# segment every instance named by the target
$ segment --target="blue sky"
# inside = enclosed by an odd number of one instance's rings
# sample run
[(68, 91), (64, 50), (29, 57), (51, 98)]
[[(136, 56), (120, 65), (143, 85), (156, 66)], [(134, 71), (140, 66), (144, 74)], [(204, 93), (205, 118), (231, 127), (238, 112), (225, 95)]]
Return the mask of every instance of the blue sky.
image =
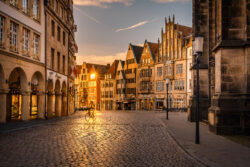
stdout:
[(192, 26), (192, 5), (191, 0), (74, 0), (74, 14), (75, 24), (79, 27), (75, 35), (79, 50), (77, 54), (77, 64), (81, 64), (83, 61), (102, 64), (111, 63), (115, 59), (125, 59), (126, 53), (129, 43), (141, 45), (146, 39), (151, 42), (157, 42), (157, 40), (160, 36), (161, 28), (164, 27), (164, 17), (172, 16), (175, 15), (175, 19), (177, 23), (188, 26)]

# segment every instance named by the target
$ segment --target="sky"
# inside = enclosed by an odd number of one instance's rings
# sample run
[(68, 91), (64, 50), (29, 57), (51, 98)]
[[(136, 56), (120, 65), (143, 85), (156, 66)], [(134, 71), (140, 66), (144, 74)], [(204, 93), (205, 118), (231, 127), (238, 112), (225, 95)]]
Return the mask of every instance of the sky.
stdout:
[(78, 46), (78, 52), (76, 55), (76, 60), (77, 64), (81, 64), (84, 62), (102, 64), (112, 63), (116, 59), (125, 60), (129, 43), (136, 45), (143, 45), (145, 40), (156, 43), (161, 34), (161, 30), (164, 26), (164, 18), (175, 15), (176, 23), (192, 27), (192, 0), (74, 0), (74, 15), (75, 23), (77, 26), (77, 31), (75, 35), (76, 42)]

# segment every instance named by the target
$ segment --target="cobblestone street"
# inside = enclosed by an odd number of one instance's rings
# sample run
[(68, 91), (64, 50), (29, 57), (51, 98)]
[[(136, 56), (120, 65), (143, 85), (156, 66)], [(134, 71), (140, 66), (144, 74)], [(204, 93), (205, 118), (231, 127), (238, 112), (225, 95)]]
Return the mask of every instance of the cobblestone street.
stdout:
[(30, 127), (14, 131), (5, 132), (0, 134), (0, 166), (116, 166), (177, 166), (201, 166), (197, 162), (188, 156), (175, 142), (169, 135), (163, 123), (165, 120), (165, 114), (161, 113), (142, 111), (113, 111), (111, 112), (96, 112), (96, 122), (90, 124), (86, 122), (84, 116), (85, 112), (79, 112), (71, 116), (52, 120), (44, 121), (37, 126)]

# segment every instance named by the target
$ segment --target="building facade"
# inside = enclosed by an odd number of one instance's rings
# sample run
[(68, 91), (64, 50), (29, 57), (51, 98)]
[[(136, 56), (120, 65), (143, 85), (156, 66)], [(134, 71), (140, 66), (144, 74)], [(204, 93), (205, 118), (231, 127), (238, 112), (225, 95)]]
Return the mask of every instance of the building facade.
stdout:
[(124, 69), (126, 81), (125, 97), (124, 104), (124, 109), (127, 110), (136, 110), (137, 98), (136, 99), (137, 93), (137, 70), (138, 66), (143, 48), (139, 46), (133, 45), (130, 43), (128, 49), (124, 66)]
[(101, 110), (115, 110), (116, 108), (116, 101), (115, 94), (117, 94), (116, 91), (116, 77), (117, 69), (119, 61), (117, 60), (115, 60), (110, 67), (106, 74), (104, 79), (100, 81), (101, 83)]
[(67, 105), (68, 103), (67, 87), (68, 83), (68, 45), (69, 41), (68, 34), (73, 33), (69, 27), (68, 23), (73, 17), (73, 10), (72, 12), (73, 1), (57, 1), (57, 4), (53, 1), (45, 1), (35, 0), (31, 1), (25, 0), (14, 1), (10, 0), (1, 1), (0, 2), (0, 51), (1, 99), (0, 122), (16, 120), (25, 120), (65, 115), (69, 114)]
[[(25, 3), (21, 3), (21, 1), (0, 1), (0, 81), (0, 85), (1, 91), (0, 96), (0, 122), (3, 123), (14, 120), (26, 120), (40, 118), (45, 118), (45, 67), (45, 50), (44, 46), (45, 38), (44, 30), (45, 24), (44, 10), (43, 1), (35, 0)], [(36, 70), (30, 70), (31, 68)]]
[[(249, 8), (250, 2), (246, 0), (232, 1), (218, 0), (214, 1), (210, 0), (201, 1), (193, 0), (193, 38), (197, 36), (204, 36), (204, 47), (202, 55), (200, 58), (200, 104), (201, 102), (200, 109), (201, 112), (200, 119), (208, 121), (210, 130), (218, 134), (227, 134), (248, 133), (250, 132), (249, 93), (249, 66), (248, 59), (250, 55), (249, 43), (250, 29), (250, 13)], [(194, 120), (196, 87), (194, 85), (194, 91), (191, 105), (189, 115), (190, 120)], [(195, 78), (195, 70), (194, 73), (193, 78)]]
[(78, 103), (77, 108), (83, 107), (87, 107), (89, 105), (88, 100), (88, 85), (89, 73), (91, 68), (91, 64), (89, 64), (85, 62), (84, 61), (82, 65), (78, 65), (80, 66), (78, 71), (78, 75), (76, 79), (75, 80), (75, 85), (77, 85), (77, 95), (76, 93), (77, 103), (76, 101), (77, 105)]
[[(161, 35), (161, 44), (159, 41), (159, 53), (156, 59), (156, 66), (157, 74), (156, 76), (161, 78), (156, 80), (157, 87), (156, 92), (158, 92), (156, 99), (157, 99), (159, 106), (166, 104), (167, 97), (166, 99), (166, 89), (163, 88), (167, 86), (163, 82), (166, 78), (170, 78), (170, 82), (168, 86), (168, 96), (169, 108), (175, 109), (182, 108), (187, 108), (187, 70), (186, 72), (187, 67), (186, 48), (186, 44), (184, 38), (188, 36), (192, 33), (192, 28), (181, 25), (175, 23), (175, 17), (173, 16), (172, 20), (169, 16), (168, 21), (165, 17), (165, 33), (162, 28)], [(165, 96), (162, 95), (165, 93)]]
[(88, 79), (88, 95), (87, 99), (88, 101), (88, 105), (89, 107), (93, 107), (97, 110), (100, 110), (101, 106), (101, 80), (105, 79), (105, 75), (108, 70), (110, 66), (111, 65), (104, 66), (106, 65), (100, 65), (92, 64), (89, 72)]
[(155, 67), (154, 67), (156, 55), (158, 54), (158, 48), (159, 48), (157, 43), (153, 43), (149, 42), (146, 40), (144, 44), (144, 46), (139, 63), (138, 67), (137, 78), (137, 90), (136, 88), (138, 101), (137, 108), (139, 110), (154, 110), (155, 106), (154, 107), (155, 102), (154, 100), (155, 78)]
[(124, 67), (125, 61), (119, 60), (119, 62), (117, 67), (116, 78), (115, 76), (116, 84), (116, 91), (115, 95), (116, 103), (116, 109), (119, 110), (123, 110), (125, 109), (124, 105), (125, 99), (126, 84), (126, 80), (125, 76)]

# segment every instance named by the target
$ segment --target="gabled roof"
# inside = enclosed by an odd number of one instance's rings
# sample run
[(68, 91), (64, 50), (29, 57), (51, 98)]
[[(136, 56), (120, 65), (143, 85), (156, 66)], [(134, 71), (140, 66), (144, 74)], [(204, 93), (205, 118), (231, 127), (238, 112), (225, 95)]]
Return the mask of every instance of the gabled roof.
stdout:
[(92, 69), (96, 71), (94, 72), (96, 72), (102, 75), (106, 73), (108, 70), (108, 66), (106, 65), (101, 65), (97, 64), (87, 63), (87, 67), (89, 71), (89, 73)]
[(125, 61), (120, 60), (122, 68), (124, 68), (125, 62)]
[(118, 67), (119, 60), (115, 60), (110, 67), (106, 74), (113, 74), (113, 76), (115, 76), (117, 67)]
[(192, 32), (192, 28), (190, 27), (185, 26), (177, 24), (175, 25), (178, 30), (182, 32), (183, 36), (187, 36), (191, 34)]
[(76, 65), (77, 76), (78, 75), (81, 73), (82, 65)]
[(105, 74), (108, 70), (108, 66), (104, 65), (101, 65), (93, 64), (94, 67), (96, 72), (98, 72), (100, 74)]
[(140, 60), (143, 49), (143, 47), (135, 45), (132, 45), (131, 43), (129, 44), (133, 52), (133, 54), (136, 60), (137, 65), (138, 64)]
[(158, 52), (158, 43), (156, 43), (148, 42), (146, 39), (145, 42), (144, 47), (146, 43), (147, 44), (149, 48), (152, 60), (155, 60), (156, 56)]

